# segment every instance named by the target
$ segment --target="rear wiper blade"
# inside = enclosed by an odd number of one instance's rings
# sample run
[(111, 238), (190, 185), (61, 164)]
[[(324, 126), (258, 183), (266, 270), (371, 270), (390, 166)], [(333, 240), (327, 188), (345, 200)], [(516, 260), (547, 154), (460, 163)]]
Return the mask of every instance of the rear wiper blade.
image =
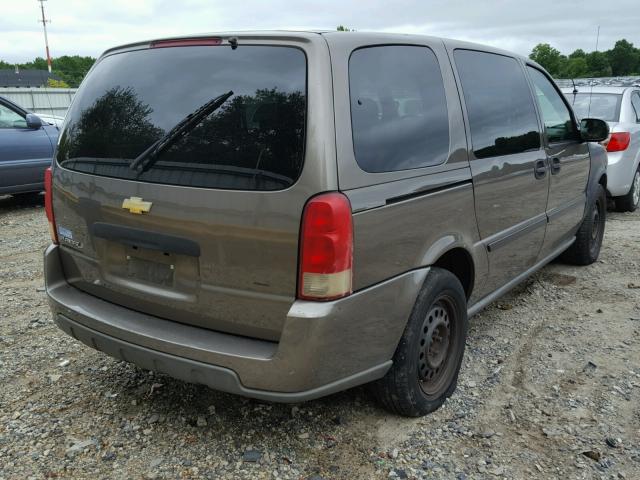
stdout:
[(232, 90), (211, 100), (188, 115), (174, 126), (170, 131), (131, 161), (129, 168), (138, 171), (140, 174), (153, 165), (158, 156), (165, 150), (191, 131), (207, 116), (211, 114), (229, 99), (234, 93)]

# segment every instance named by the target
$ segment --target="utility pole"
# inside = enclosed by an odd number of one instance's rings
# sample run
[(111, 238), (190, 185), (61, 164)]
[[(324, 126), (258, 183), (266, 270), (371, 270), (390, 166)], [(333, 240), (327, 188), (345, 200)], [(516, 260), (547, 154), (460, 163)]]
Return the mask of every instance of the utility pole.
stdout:
[(46, 50), (46, 55), (48, 68), (48, 72), (51, 73), (52, 71), (51, 59), (49, 49), (48, 39), (47, 32), (46, 23), (51, 21), (46, 19), (44, 9), (44, 0), (36, 0), (41, 3), (41, 7), (42, 19), (38, 21), (43, 24)]

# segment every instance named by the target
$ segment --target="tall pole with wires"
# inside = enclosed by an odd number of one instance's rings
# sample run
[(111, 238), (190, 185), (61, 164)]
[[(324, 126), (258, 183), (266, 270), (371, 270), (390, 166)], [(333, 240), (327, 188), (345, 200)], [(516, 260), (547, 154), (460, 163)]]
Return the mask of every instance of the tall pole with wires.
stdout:
[(49, 50), (48, 37), (47, 32), (46, 23), (51, 21), (46, 19), (44, 9), (44, 0), (36, 0), (41, 3), (41, 9), (42, 19), (38, 21), (43, 24), (46, 52), (48, 71), (50, 74), (52, 71), (52, 67), (50, 54)]

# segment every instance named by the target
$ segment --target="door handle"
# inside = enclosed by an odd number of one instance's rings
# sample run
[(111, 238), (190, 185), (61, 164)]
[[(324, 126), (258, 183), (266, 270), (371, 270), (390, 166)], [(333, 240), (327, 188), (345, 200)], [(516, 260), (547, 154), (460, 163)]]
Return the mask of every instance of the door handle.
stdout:
[(539, 160), (535, 162), (534, 172), (535, 178), (538, 179), (544, 178), (546, 174), (547, 168), (546, 162), (543, 160)]
[(560, 159), (556, 157), (552, 159), (551, 164), (551, 174), (554, 175), (560, 172), (561, 168), (561, 164)]

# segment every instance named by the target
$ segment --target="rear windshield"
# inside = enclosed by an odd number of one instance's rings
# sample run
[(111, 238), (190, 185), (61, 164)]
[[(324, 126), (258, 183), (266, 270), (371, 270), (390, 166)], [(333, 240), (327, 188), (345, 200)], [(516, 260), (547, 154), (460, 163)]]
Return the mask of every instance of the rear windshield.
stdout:
[(620, 107), (622, 95), (616, 94), (593, 93), (591, 96), (589, 93), (579, 93), (574, 95), (573, 93), (566, 93), (565, 95), (574, 109), (576, 116), (579, 120), (585, 118), (597, 118), (605, 121), (616, 122), (619, 120)]
[[(100, 61), (90, 73), (73, 102), (57, 153), (58, 163), (65, 168), (96, 175), (148, 182), (195, 187), (252, 190), (276, 190), (290, 187), (299, 177), (303, 165), (306, 103), (306, 57), (300, 49), (288, 47), (239, 45), (235, 50), (227, 46), (198, 46), (143, 49), (109, 56)], [(204, 106), (206, 115), (195, 122), (184, 119)], [(211, 101), (218, 97), (221, 104), (211, 112)]]

